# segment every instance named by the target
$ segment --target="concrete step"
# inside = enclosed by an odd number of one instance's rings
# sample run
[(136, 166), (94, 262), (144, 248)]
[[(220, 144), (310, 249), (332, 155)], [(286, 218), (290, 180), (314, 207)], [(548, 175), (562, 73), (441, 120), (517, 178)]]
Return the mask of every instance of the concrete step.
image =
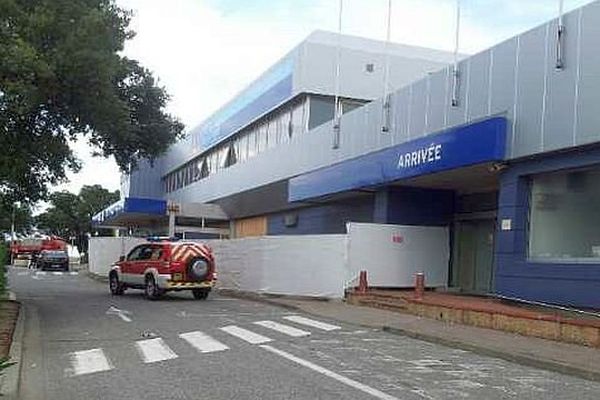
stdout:
[(396, 311), (403, 311), (407, 310), (408, 303), (400, 299), (396, 299), (380, 298), (376, 296), (367, 296), (369, 297), (361, 296), (355, 296), (349, 303), (351, 304), (370, 307), (376, 308), (385, 309)]

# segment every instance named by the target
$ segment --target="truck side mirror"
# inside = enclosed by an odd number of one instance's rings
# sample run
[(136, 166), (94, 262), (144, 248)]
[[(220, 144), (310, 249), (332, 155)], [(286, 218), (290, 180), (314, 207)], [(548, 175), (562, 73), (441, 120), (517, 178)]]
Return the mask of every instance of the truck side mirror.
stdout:
[(121, 255), (119, 258), (119, 262), (125, 261), (125, 256)]

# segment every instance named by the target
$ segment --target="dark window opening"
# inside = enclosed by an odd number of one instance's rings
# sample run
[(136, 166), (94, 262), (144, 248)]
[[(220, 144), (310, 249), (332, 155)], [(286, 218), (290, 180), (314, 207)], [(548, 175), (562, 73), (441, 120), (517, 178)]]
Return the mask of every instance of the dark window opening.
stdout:
[(227, 168), (237, 163), (237, 157), (236, 152), (234, 146), (230, 144), (228, 149), (224, 166)]
[(208, 177), (210, 172), (209, 173), (209, 168), (208, 164), (207, 159), (203, 159), (200, 171), (200, 179), (202, 179)]

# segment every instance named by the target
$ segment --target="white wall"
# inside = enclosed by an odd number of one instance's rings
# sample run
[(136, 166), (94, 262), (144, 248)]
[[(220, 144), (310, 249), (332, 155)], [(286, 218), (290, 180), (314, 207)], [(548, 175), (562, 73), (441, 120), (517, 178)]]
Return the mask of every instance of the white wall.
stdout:
[(121, 255), (126, 255), (134, 246), (147, 241), (143, 238), (125, 237), (91, 237), (89, 243), (89, 262), (89, 271), (99, 275), (107, 276), (112, 264), (117, 261)]
[(449, 236), (448, 229), (444, 227), (406, 226), (363, 223), (348, 223), (348, 274), (351, 279), (356, 278), (361, 270), (366, 270), (369, 286), (380, 287), (413, 287), (416, 273), (421, 272), (425, 273), (425, 283), (427, 287), (446, 287), (448, 281), (449, 259)]
[[(380, 287), (413, 287), (415, 272), (425, 272), (427, 287), (441, 287), (447, 284), (449, 254), (448, 229), (439, 227), (427, 227), (349, 223), (347, 235), (326, 235), (270, 236), (225, 240), (209, 240), (204, 242), (213, 248), (217, 264), (218, 288), (237, 290), (259, 293), (332, 298), (342, 298), (346, 287), (355, 286), (359, 272), (367, 270), (369, 285)], [(89, 254), (90, 272), (106, 276), (110, 267), (115, 261), (145, 239), (124, 237), (104, 237), (90, 239)], [(399, 242), (393, 238), (403, 238)]]
[(213, 248), (217, 262), (218, 287), (223, 288), (261, 293), (338, 298), (343, 297), (345, 268), (346, 235), (305, 235), (301, 236), (272, 236), (226, 240), (215, 240), (206, 242)]

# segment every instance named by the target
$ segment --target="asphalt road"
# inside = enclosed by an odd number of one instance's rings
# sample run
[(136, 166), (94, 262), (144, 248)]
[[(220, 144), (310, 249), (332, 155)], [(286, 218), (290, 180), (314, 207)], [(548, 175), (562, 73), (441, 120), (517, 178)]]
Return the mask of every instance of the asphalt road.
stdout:
[(600, 383), (579, 379), (379, 331), (316, 318), (266, 304), (211, 295), (207, 301), (195, 301), (189, 293), (169, 294), (164, 300), (153, 302), (145, 300), (140, 291), (128, 291), (124, 296), (112, 297), (106, 285), (83, 275), (40, 273), (19, 268), (10, 268), (11, 287), (23, 304), (26, 312), (24, 351), (20, 397), (25, 400), (110, 399), (209, 399), (214, 400), (237, 399), (294, 399), (303, 400), (326, 399), (512, 399), (599, 399)]

